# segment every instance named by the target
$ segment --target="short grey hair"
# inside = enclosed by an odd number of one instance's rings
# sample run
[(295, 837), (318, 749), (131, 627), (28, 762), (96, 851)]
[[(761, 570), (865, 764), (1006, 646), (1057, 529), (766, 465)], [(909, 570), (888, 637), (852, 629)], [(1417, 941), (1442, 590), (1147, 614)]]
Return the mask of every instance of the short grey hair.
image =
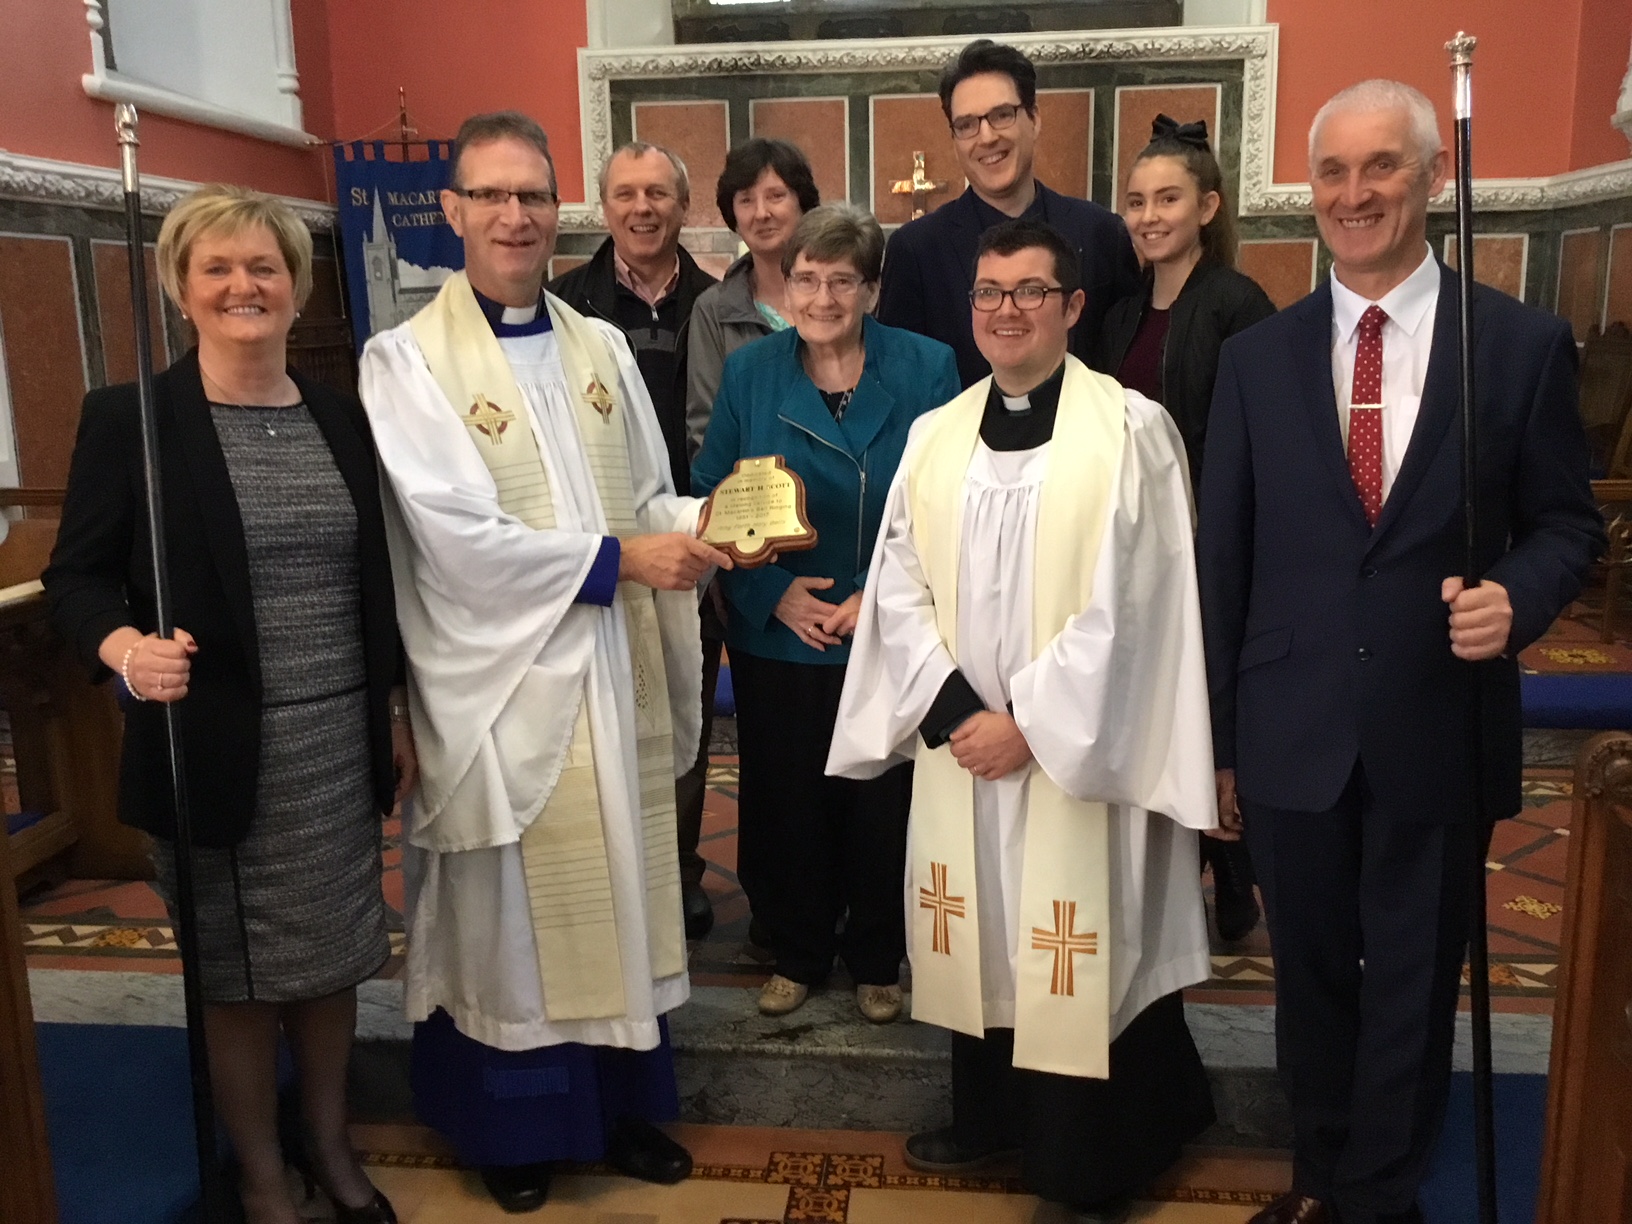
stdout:
[(1328, 100), (1315, 115), (1309, 131), (1309, 161), (1313, 170), (1317, 138), (1323, 123), (1333, 114), (1347, 112), (1371, 113), (1399, 109), (1407, 113), (1416, 154), (1423, 164), (1422, 173), (1427, 175), (1431, 161), (1445, 146), (1440, 134), (1435, 106), (1420, 90), (1399, 81), (1378, 78), (1360, 82), (1341, 91)]
[(848, 203), (839, 202), (819, 206), (806, 213), (797, 226), (783, 253), (782, 268), (784, 275), (788, 275), (801, 252), (812, 261), (831, 262), (848, 259), (866, 282), (876, 282), (882, 273), (885, 239), (879, 223), (871, 213)]
[(618, 156), (627, 155), (638, 158), (653, 150), (665, 157), (672, 167), (675, 177), (677, 198), (682, 208), (688, 206), (690, 201), (689, 173), (685, 164), (680, 156), (666, 147), (642, 141), (634, 140), (620, 147), (601, 166), (598, 177), (598, 195), (603, 202), (606, 198), (607, 186), (612, 163)]
[(451, 157), (451, 182), (455, 188), (463, 185), (459, 174), (461, 158), (466, 149), (507, 139), (514, 140), (531, 146), (540, 152), (547, 164), (550, 176), (552, 192), (559, 196), (559, 185), (547, 135), (537, 121), (519, 111), (484, 112), (466, 119), (461, 125), (454, 140)]

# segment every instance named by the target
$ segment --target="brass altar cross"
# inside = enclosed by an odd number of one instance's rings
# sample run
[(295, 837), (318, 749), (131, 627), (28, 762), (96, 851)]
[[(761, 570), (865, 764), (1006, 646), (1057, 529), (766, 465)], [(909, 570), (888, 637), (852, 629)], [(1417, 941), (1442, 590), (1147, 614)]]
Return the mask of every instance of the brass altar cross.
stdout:
[(1055, 900), (1052, 904), (1054, 916), (1054, 929), (1033, 927), (1032, 950), (1053, 952), (1054, 958), (1050, 994), (1074, 997), (1074, 954), (1097, 955), (1097, 933), (1079, 933), (1074, 930), (1076, 902)]
[(913, 196), (911, 218), (916, 219), (925, 215), (927, 210), (925, 206), (929, 195), (943, 190), (949, 185), (943, 181), (939, 182), (929, 179), (926, 172), (924, 151), (915, 151), (913, 155), (914, 163), (913, 172), (910, 179), (892, 181), (891, 194)]
[(473, 404), (469, 410), (467, 425), (474, 428), (487, 437), (496, 445), (502, 444), (502, 434), (509, 423), (513, 422), (516, 418), (514, 413), (503, 410), (478, 393)]
[(932, 910), (932, 952), (950, 955), (950, 942), (949, 919), (953, 917), (962, 919), (966, 916), (964, 896), (950, 896), (947, 891), (947, 865), (933, 862), (930, 866), (932, 887), (920, 887), (920, 908)]

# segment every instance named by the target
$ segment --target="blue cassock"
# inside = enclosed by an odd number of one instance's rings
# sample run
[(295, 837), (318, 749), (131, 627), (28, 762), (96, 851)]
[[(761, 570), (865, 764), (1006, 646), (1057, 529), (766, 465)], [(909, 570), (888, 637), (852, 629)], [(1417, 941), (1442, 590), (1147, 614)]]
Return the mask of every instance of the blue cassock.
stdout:
[[(446, 1011), (438, 1009), (429, 1019), (415, 1024), (411, 1048), (411, 1083), (416, 1115), (448, 1141), (466, 1167), (519, 1165), (558, 1160), (593, 1162), (604, 1157), (608, 1132), (621, 1117), (637, 1117), (656, 1124), (678, 1117), (678, 1096), (666, 1019), (659, 1017), (660, 1044), (646, 1052), (570, 1043), (524, 1051), (507, 1051), (488, 1046), (460, 1032)], [(610, 605), (615, 590), (618, 561), (617, 541), (609, 537), (580, 590), (577, 601)], [(477, 293), (477, 301), (499, 338), (541, 333), (550, 329), (549, 314), (541, 308), (532, 323), (502, 323), (503, 306)]]

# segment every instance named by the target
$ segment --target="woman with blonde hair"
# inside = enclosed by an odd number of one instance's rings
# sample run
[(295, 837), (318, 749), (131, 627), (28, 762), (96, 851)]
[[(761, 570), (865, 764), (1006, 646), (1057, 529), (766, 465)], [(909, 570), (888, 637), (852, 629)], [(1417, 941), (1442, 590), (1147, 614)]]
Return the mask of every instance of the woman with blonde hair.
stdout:
[[(154, 835), (153, 862), (174, 923), (175, 823), (161, 705), (175, 702), (192, 811), (196, 911), (210, 1066), (217, 1108), (235, 1150), (244, 1212), (251, 1224), (294, 1224), (300, 1218), (283, 1175), (286, 1154), (329, 1194), (342, 1224), (395, 1221), (394, 1210), (363, 1173), (346, 1136), (345, 1082), (356, 1016), (356, 988), (390, 955), (381, 876), (381, 820), (413, 785), (415, 773), (374, 449), (360, 404), (303, 378), (286, 363), (289, 330), (311, 288), (312, 241), (303, 223), (280, 201), (242, 188), (210, 185), (181, 201), (161, 226), (157, 260), (164, 290), (197, 332), (197, 345), (154, 380), (175, 635), (158, 638), (135, 386), (94, 390), (85, 398), (56, 548), (43, 578), (56, 625), (100, 680), (117, 676), (128, 694), (119, 797), (120, 819)], [(299, 1081), (299, 1117), (280, 1113), (275, 1070), (280, 1031), (289, 1040)]]

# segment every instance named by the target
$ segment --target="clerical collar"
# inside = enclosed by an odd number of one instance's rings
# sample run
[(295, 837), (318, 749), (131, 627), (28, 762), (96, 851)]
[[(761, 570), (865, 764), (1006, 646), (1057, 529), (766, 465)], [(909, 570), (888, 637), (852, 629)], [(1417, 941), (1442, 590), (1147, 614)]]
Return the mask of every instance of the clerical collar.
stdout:
[(979, 435), (990, 449), (1001, 451), (1031, 449), (1048, 441), (1052, 436), (1063, 380), (1064, 362), (1049, 378), (1022, 396), (1009, 396), (1003, 393), (993, 377)]
[(527, 307), (508, 307), (484, 295), (473, 287), (472, 291), (481, 310), (497, 337), (508, 338), (544, 334), (552, 329), (548, 311), (544, 304), (544, 296), (541, 288), (538, 303)]
[(1065, 366), (1063, 360), (1051, 376), (1028, 391), (1018, 396), (1011, 396), (1003, 392), (994, 375), (989, 396), (989, 406), (994, 409), (1017, 415), (1035, 411), (1051, 413), (1056, 409), (1062, 386)]

